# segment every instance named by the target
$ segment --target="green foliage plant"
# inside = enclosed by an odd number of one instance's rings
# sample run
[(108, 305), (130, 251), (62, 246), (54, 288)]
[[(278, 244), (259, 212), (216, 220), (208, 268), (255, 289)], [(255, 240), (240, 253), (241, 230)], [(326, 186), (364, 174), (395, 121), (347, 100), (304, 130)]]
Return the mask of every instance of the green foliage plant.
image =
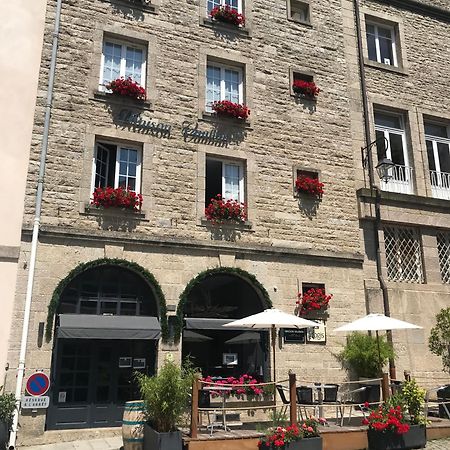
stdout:
[(416, 381), (413, 378), (412, 380), (404, 382), (401, 391), (399, 395), (403, 402), (409, 415), (409, 422), (414, 425), (415, 424), (426, 424), (426, 419), (423, 413), (423, 408), (426, 394), (426, 390), (419, 387)]
[(183, 415), (189, 407), (190, 397), (192, 384), (196, 373), (192, 366), (188, 364), (181, 366), (175, 363), (171, 357), (167, 357), (163, 365), (155, 376), (150, 377), (140, 373), (135, 374), (145, 406), (145, 416), (150, 425), (158, 432), (162, 433), (175, 431), (178, 423), (180, 422)]
[[(341, 362), (351, 367), (356, 373), (357, 377), (371, 379), (379, 376), (381, 368), (379, 359), (377, 339), (367, 334), (359, 333), (355, 332), (348, 336), (346, 345), (342, 351), (338, 356)], [(379, 341), (382, 368), (386, 364), (389, 359), (396, 357), (390, 344), (386, 342), (384, 338), (380, 336)]]
[(450, 306), (449, 308), (443, 309), (436, 315), (436, 325), (431, 330), (429, 341), (429, 348), (431, 352), (441, 357), (444, 370), (450, 373)]
[(10, 393), (4, 393), (6, 392), (1, 393), (2, 389), (0, 386), (0, 423), (5, 423), (9, 430), (12, 424), (13, 415), (15, 408), (15, 399), (14, 394)]

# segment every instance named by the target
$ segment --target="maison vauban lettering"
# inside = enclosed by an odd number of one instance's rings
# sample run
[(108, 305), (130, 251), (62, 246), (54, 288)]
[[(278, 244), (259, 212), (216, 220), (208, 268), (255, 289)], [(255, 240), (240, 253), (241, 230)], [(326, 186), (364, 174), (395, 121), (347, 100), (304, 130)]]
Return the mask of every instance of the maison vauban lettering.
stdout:
[[(156, 136), (170, 138), (172, 130), (172, 125), (164, 123), (153, 122), (151, 119), (145, 119), (140, 116), (140, 114), (127, 109), (122, 109), (117, 117), (117, 121), (133, 128), (133, 130), (141, 131)], [(208, 144), (217, 144), (226, 145), (229, 140), (228, 136), (213, 129), (208, 131), (200, 130), (198, 123), (191, 123), (187, 121), (184, 121), (181, 126), (181, 132), (185, 142), (191, 142)]]

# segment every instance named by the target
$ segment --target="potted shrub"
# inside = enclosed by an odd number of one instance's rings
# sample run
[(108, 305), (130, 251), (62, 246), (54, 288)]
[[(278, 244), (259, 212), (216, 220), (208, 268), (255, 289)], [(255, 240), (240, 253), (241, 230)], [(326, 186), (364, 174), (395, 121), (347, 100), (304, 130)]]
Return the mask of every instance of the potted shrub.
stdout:
[(426, 419), (422, 412), (425, 395), (425, 391), (418, 386), (414, 380), (405, 382), (400, 393), (392, 397), (386, 402), (371, 412), (367, 419), (363, 419), (363, 424), (368, 425), (368, 436), (369, 450), (403, 450), (424, 448), (426, 445)]
[(245, 26), (245, 17), (236, 10), (228, 5), (223, 6), (217, 6), (210, 11), (210, 17), (215, 21), (230, 24), (236, 26)]
[(240, 224), (244, 223), (247, 219), (246, 205), (235, 200), (229, 199), (226, 200), (222, 198), (221, 194), (217, 194), (215, 198), (212, 198), (209, 205), (205, 209), (205, 218), (213, 224), (218, 224), (231, 223)]
[(190, 396), (194, 374), (194, 370), (189, 366), (181, 367), (174, 362), (172, 358), (168, 357), (159, 371), (155, 376), (150, 377), (140, 373), (136, 374), (140, 390), (144, 403), (144, 413), (146, 420), (144, 427), (144, 450), (182, 450), (182, 440), (181, 431), (176, 428), (189, 406)]
[[(8, 393), (2, 392), (0, 395), (0, 449), (6, 448), (8, 442), (10, 429), (12, 424), (13, 415), (15, 408), (15, 398), (12, 393)], [(0, 386), (0, 392), (2, 389)]]
[(227, 100), (223, 100), (221, 101), (217, 101), (213, 102), (211, 108), (218, 116), (222, 117), (237, 118), (235, 119), (245, 120), (249, 117), (250, 113), (250, 109), (246, 105), (242, 104), (235, 103)]
[(142, 195), (135, 192), (126, 187), (126, 189), (122, 187), (116, 188), (109, 187), (103, 188), (95, 188), (91, 204), (97, 208), (119, 208), (136, 212), (140, 210), (142, 205)]
[(259, 440), (258, 445), (260, 448), (272, 450), (282, 448), (286, 450), (322, 450), (322, 439), (319, 432), (319, 424), (325, 424), (327, 420), (310, 417), (302, 422), (285, 427), (280, 426), (272, 427), (267, 430), (266, 435)]
[(300, 316), (309, 314), (310, 313), (316, 313), (323, 314), (327, 310), (329, 302), (332, 298), (332, 294), (326, 294), (324, 288), (311, 288), (304, 293), (305, 294), (299, 293), (297, 303), (298, 307), (298, 312)]
[(313, 197), (321, 198), (324, 192), (323, 187), (324, 189), (324, 183), (320, 182), (317, 178), (313, 178), (306, 175), (300, 174), (296, 180), (295, 185), (296, 191), (299, 193), (303, 193), (309, 195)]
[(299, 79), (293, 81), (292, 89), (294, 93), (302, 97), (310, 99), (315, 100), (320, 91), (316, 84), (312, 81), (308, 81)]
[(106, 88), (112, 92), (112, 94), (128, 97), (138, 100), (146, 100), (146, 90), (136, 82), (130, 77), (126, 78), (122, 77), (112, 81), (106, 85)]
[[(372, 379), (380, 376), (379, 369), (379, 359), (377, 339), (367, 334), (355, 332), (348, 336), (346, 344), (343, 350), (339, 355), (340, 360), (351, 368), (359, 378)], [(381, 360), (382, 367), (387, 363), (388, 359), (395, 357), (392, 347), (380, 336), (379, 341)]]

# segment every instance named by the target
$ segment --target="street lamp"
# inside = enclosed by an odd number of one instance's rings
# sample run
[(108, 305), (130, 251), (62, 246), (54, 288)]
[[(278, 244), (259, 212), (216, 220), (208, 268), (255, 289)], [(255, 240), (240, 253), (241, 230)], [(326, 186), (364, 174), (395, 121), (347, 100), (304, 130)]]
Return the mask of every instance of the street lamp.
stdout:
[(392, 172), (393, 167), (394, 168), (395, 164), (389, 159), (385, 157), (378, 161), (376, 168), (376, 170), (380, 179), (386, 183), (393, 177)]
[[(374, 183), (372, 160), (372, 147), (376, 145), (377, 146), (383, 142), (382, 152), (385, 156), (379, 160), (375, 168), (379, 176), (380, 180), (387, 182), (393, 177), (392, 170), (395, 165), (390, 159), (386, 157), (386, 154), (388, 146), (388, 141), (384, 136), (375, 140), (365, 147), (361, 148), (362, 160), (363, 165), (364, 169), (368, 168), (370, 186), (372, 190), (376, 187)], [(379, 154), (380, 152), (376, 152)]]

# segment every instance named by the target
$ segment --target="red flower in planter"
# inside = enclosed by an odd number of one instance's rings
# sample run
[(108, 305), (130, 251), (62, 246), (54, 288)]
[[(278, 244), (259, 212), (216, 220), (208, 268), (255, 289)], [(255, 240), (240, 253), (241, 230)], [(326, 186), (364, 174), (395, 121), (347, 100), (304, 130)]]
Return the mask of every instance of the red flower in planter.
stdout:
[(368, 418), (363, 420), (362, 425), (368, 425), (369, 429), (381, 432), (389, 431), (394, 432), (399, 435), (407, 433), (411, 426), (407, 423), (403, 409), (401, 405), (394, 406), (384, 403), (375, 410), (372, 410)]
[(125, 78), (122, 77), (112, 81), (105, 87), (110, 90), (115, 94), (132, 98), (139, 100), (146, 100), (146, 90), (136, 82), (133, 81), (131, 77)]
[(235, 200), (230, 199), (224, 200), (220, 194), (216, 194), (216, 198), (211, 199), (210, 204), (205, 209), (205, 215), (207, 220), (214, 224), (219, 224), (229, 222), (241, 223), (245, 222), (247, 218), (246, 205)]
[(117, 188), (108, 187), (104, 188), (99, 187), (94, 190), (92, 204), (98, 208), (102, 207), (105, 208), (121, 208), (134, 211), (140, 211), (142, 204), (142, 195), (135, 192), (127, 188), (127, 189), (121, 187)]
[(324, 189), (324, 183), (322, 183), (316, 178), (312, 178), (305, 175), (299, 175), (295, 183), (296, 190), (313, 196), (320, 197), (322, 196), (324, 192), (323, 187)]
[(297, 305), (299, 305), (299, 314), (303, 315), (310, 311), (318, 311), (327, 309), (329, 302), (332, 298), (332, 294), (326, 294), (324, 288), (311, 288), (303, 294), (299, 293), (298, 296)]
[(233, 25), (240, 26), (240, 25), (244, 26), (245, 22), (245, 17), (236, 10), (228, 5), (223, 6), (218, 6), (212, 9), (210, 13), (210, 17), (214, 20), (221, 22), (228, 23)]
[(246, 105), (242, 104), (235, 103), (227, 100), (223, 100), (221, 101), (215, 101), (212, 105), (212, 110), (216, 112), (216, 114), (220, 116), (224, 116), (246, 120), (250, 114), (250, 110)]
[(297, 79), (296, 81), (295, 79), (292, 86), (294, 93), (313, 99), (315, 99), (318, 94), (319, 94), (320, 90), (317, 86), (313, 81), (309, 81), (301, 80)]

